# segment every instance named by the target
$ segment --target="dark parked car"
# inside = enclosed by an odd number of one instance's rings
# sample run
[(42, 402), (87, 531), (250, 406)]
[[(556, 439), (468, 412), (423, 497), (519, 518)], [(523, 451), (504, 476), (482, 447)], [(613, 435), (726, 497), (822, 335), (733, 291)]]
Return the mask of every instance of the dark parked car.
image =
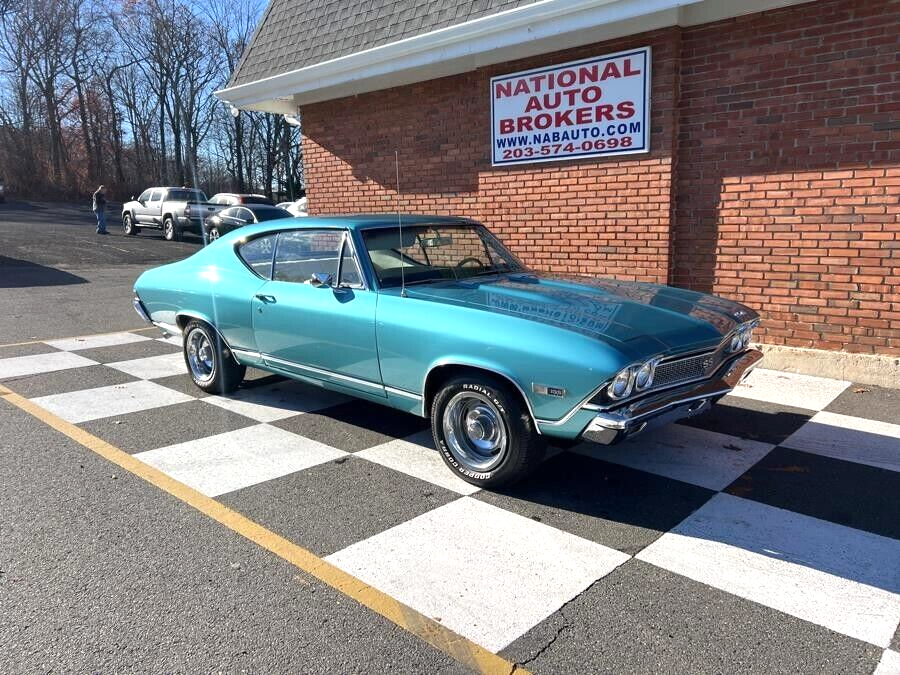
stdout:
[(225, 234), (244, 225), (259, 223), (265, 221), (295, 217), (289, 211), (275, 206), (264, 204), (247, 204), (245, 205), (229, 207), (209, 217), (205, 222), (206, 233), (208, 241), (213, 241)]

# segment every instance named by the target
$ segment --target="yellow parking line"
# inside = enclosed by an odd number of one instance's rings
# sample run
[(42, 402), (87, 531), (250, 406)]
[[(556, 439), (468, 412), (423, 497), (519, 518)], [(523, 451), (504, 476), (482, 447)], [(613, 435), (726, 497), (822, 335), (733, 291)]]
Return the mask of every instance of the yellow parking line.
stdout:
[(121, 331), (115, 331), (75, 336), (67, 338), (49, 338), (25, 341), (23, 342), (0, 344), (0, 348), (22, 346), (44, 342), (51, 341), (102, 336), (125, 332), (136, 333), (153, 330), (160, 330), (154, 326), (150, 326), (144, 328), (132, 329)]
[(0, 384), (0, 397), (100, 456), (161, 489), (216, 521), (294, 565), (301, 570), (379, 614), (465, 665), (480, 673), (519, 673), (527, 675), (527, 671), (447, 628), (441, 624), (347, 573), (308, 550), (297, 545), (233, 510), (73, 424), (64, 420)]

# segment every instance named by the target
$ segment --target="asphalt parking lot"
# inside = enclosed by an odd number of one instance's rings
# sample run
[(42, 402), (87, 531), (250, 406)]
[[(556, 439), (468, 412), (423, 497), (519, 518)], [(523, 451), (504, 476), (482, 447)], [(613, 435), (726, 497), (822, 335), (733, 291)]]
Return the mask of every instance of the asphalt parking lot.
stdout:
[(0, 205), (0, 581), (0, 659), (5, 671), (463, 672), (470, 668), (503, 672), (707, 672), (900, 673), (900, 391), (761, 369), (709, 413), (609, 448), (588, 444), (557, 454), (531, 480), (501, 492), (476, 491), (443, 468), (423, 420), (253, 371), (240, 389), (228, 397), (206, 396), (186, 376), (178, 342), (144, 326), (130, 308), (131, 284), (143, 268), (194, 252), (200, 242), (171, 244), (154, 235), (96, 237), (87, 211), (46, 205)]

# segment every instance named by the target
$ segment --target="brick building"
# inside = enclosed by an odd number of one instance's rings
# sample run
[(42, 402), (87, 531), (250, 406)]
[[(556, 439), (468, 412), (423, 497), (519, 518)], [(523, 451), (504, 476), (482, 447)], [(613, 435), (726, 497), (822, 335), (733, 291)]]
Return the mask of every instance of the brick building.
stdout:
[[(221, 97), (237, 107), (301, 115), (307, 191), (311, 213), (393, 211), (396, 207), (395, 149), (399, 154), (401, 208), (408, 212), (466, 215), (484, 222), (534, 268), (653, 281), (717, 293), (746, 303), (763, 314), (763, 343), (900, 357), (900, 4), (897, 0), (741, 1), (535, 0), (318, 2), (272, 0), (249, 48)], [(496, 159), (499, 123), (492, 105), (502, 93), (490, 79), (526, 71), (562, 73), (553, 66), (648, 48), (646, 120), (648, 151), (501, 164)]]

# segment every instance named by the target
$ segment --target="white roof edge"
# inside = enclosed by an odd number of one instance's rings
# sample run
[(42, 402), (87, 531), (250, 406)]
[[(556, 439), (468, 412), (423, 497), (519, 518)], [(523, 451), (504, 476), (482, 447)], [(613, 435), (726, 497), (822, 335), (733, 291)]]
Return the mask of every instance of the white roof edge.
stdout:
[[(805, 0), (541, 0), (535, 3), (262, 79), (216, 91), (217, 97), (239, 108), (292, 114), (300, 104), (330, 99), (453, 74), (490, 64), (673, 25), (694, 25), (809, 1)], [(567, 41), (562, 37), (578, 35), (579, 40)], [(633, 20), (647, 18), (638, 28)]]

